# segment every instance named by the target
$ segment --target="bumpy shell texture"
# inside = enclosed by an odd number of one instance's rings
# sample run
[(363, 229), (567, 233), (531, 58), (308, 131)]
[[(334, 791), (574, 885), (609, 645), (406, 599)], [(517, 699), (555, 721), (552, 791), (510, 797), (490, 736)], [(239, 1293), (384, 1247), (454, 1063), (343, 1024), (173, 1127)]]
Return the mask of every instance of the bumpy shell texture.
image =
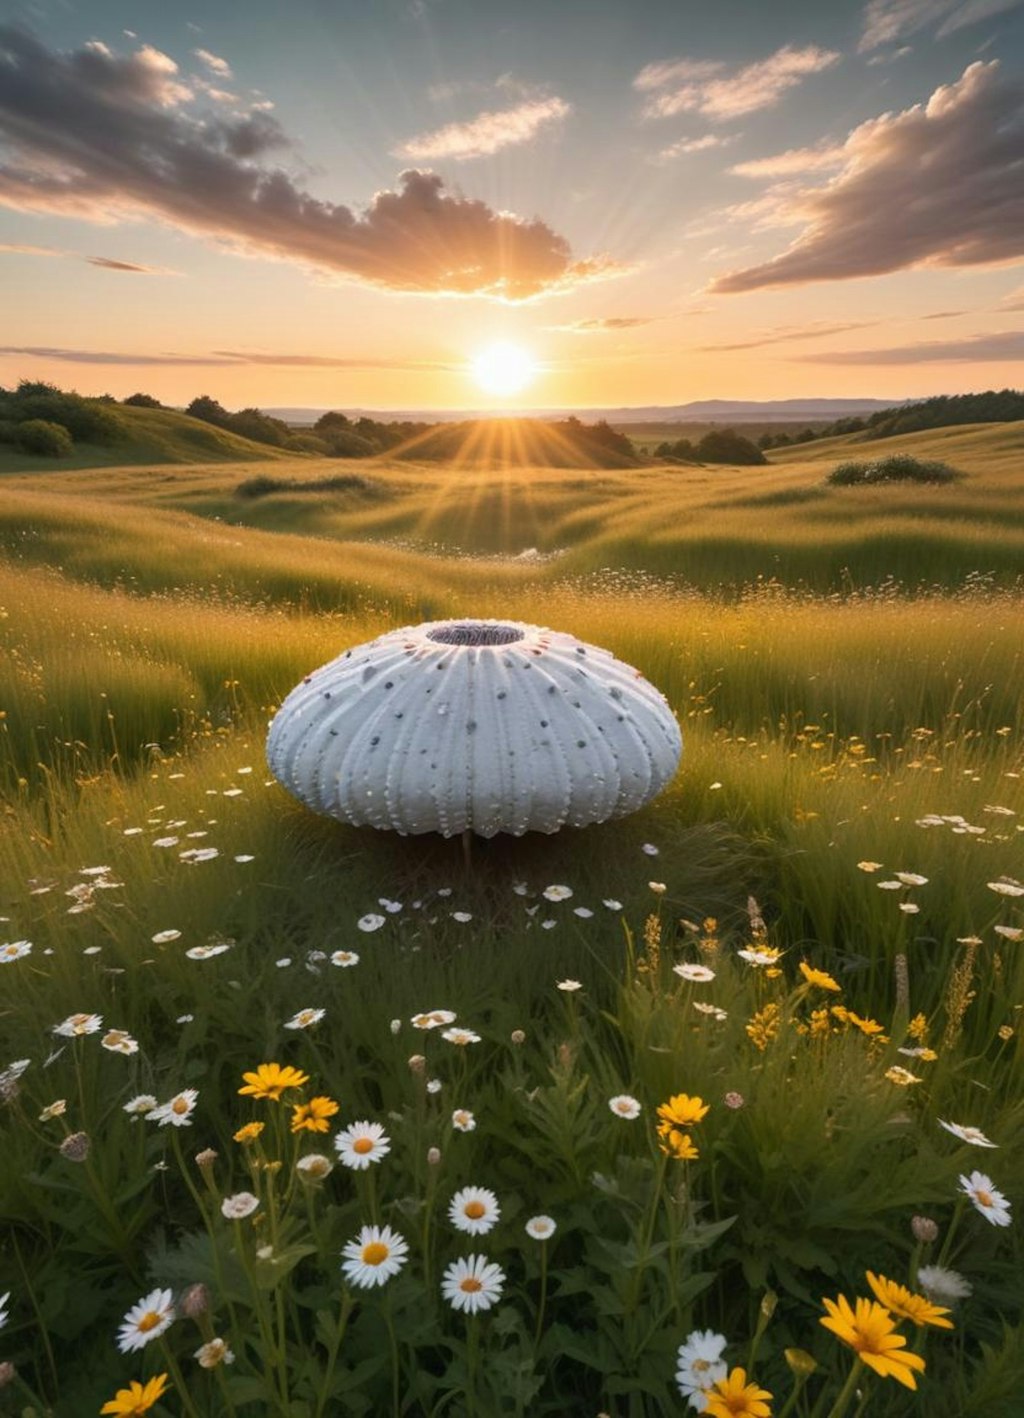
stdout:
[(312, 673), (288, 695), (269, 727), (266, 756), (272, 773), (287, 790), (314, 811), (357, 826), (368, 825), (405, 834), (436, 832), (448, 837), (468, 829), (485, 837), (588, 825), (630, 813), (650, 801), (675, 775), (682, 749), (680, 729), (664, 697), (641, 674), (606, 651), (564, 633), (522, 623), (476, 620), (431, 622), (397, 630), (349, 651)]

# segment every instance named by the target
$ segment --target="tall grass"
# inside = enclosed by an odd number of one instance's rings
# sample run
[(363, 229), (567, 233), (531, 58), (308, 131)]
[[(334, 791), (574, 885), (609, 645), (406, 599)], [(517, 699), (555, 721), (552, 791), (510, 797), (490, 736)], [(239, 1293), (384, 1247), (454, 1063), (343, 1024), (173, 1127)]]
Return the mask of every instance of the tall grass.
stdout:
[[(1020, 526), (999, 516), (1014, 488), (984, 429), (975, 438), (974, 505), (963, 488), (924, 490), (904, 569), (883, 559), (907, 514), (880, 489), (804, 495), (821, 472), (802, 452), (769, 488), (747, 469), (684, 485), (677, 474), (456, 473), (373, 467), (387, 494), (357, 508), (316, 492), (259, 498), (260, 527), (224, 525), (241, 471), (199, 468), (165, 476), (114, 470), (16, 481), (0, 512), (0, 750), (2, 941), (33, 943), (3, 966), (1, 1075), (10, 1110), (0, 1182), (0, 1291), (12, 1289), (9, 1347), (22, 1406), (78, 1418), (134, 1376), (167, 1371), (175, 1389), (160, 1411), (213, 1414), (679, 1412), (674, 1352), (693, 1327), (721, 1329), (731, 1356), (802, 1418), (830, 1413), (849, 1367), (818, 1323), (823, 1295), (864, 1293), (867, 1268), (913, 1285), (922, 1260), (958, 1266), (975, 1290), (955, 1311), (955, 1335), (933, 1334), (918, 1398), (874, 1379), (871, 1413), (1013, 1413), (1021, 1383), (1018, 1227), (998, 1231), (957, 1196), (957, 1178), (979, 1166), (1020, 1203), (1024, 899), (1009, 891), (1021, 874), (1023, 610), (1010, 582)], [(424, 618), (473, 613), (548, 623), (608, 646), (662, 687), (684, 727), (683, 770), (669, 791), (635, 818), (549, 839), (478, 843), (467, 871), (457, 844), (361, 831), (311, 817), (267, 778), (261, 753), (268, 715), (308, 669), (388, 628)], [(329, 1137), (290, 1137), (287, 1106), (240, 1099), (241, 1072), (271, 1058), (306, 1070), (311, 1094), (339, 1100), (337, 1124), (381, 1119), (394, 1152), (370, 1175), (336, 1172), (306, 1195), (291, 1168), (297, 1148), (334, 1154)], [(495, 1190), (502, 1225), (472, 1244), (507, 1272), (502, 1306), (467, 1326), (439, 1301), (442, 1266), (469, 1249), (446, 1219), (450, 1194), (467, 1183)], [(120, 1357), (112, 1340), (127, 1308), (156, 1284), (181, 1292), (201, 1280), (213, 1308), (134, 1356)], [(342, 1287), (339, 1251), (369, 1221), (390, 1223), (411, 1242), (410, 1266), (379, 1293)], [(680, 1090), (710, 1102), (691, 1163), (664, 1158), (653, 1128), (655, 1107)], [(139, 1092), (164, 1099), (187, 1087), (200, 1094), (190, 1130), (131, 1120), (122, 1105)], [(75, 1012), (96, 1013), (140, 1042), (129, 1057), (52, 1030)], [(409, 1023), (419, 1011), (445, 1007), (481, 1038), (463, 1049)], [(215, 1328), (231, 1337), (237, 1364), (209, 1373), (191, 1358)], [(803, 569), (789, 585), (758, 534), (766, 518)], [(219, 1203), (243, 1188), (259, 1198), (261, 1220), (226, 1223)], [(983, 1128), (1000, 1150), (983, 1154), (939, 1128), (938, 1117)], [(550, 1243), (525, 1239), (522, 1222), (539, 1211), (558, 1220)], [(909, 1227), (918, 1212), (936, 1218), (941, 1239), (922, 1251)], [(819, 1367), (801, 1390), (784, 1354), (809, 1349)], [(831, 972), (842, 995), (813, 993), (799, 962)], [(775, 975), (736, 955), (750, 946), (781, 951)], [(940, 524), (956, 553), (940, 576), (929, 563)], [(613, 1115), (607, 1100), (626, 1092), (643, 1105), (636, 1123)], [(840, 558), (856, 547), (872, 587), (840, 574)], [(250, 1117), (270, 1125), (254, 1151), (233, 1138)], [(327, 1015), (309, 1030), (286, 1028), (290, 1015), (315, 1005)], [(309, 464), (279, 462), (274, 479), (309, 478)], [(713, 969), (713, 982), (681, 979), (677, 963)], [(837, 999), (876, 1032), (821, 1010)], [(453, 1127), (455, 1108), (473, 1109), (474, 1131)], [(197, 1171), (191, 1155), (210, 1145), (220, 1156)], [(572, 887), (566, 902), (542, 895), (551, 883)], [(525, 546), (564, 554), (516, 560)], [(4, 1060), (32, 1060), (15, 1078)], [(893, 1065), (921, 1081), (892, 1082)]]

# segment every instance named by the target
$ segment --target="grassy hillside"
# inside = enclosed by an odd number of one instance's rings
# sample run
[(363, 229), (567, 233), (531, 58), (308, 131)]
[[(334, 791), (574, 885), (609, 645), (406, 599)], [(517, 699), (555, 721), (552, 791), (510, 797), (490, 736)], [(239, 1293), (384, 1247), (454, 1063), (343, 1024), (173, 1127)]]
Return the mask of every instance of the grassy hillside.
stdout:
[[(865, 1270), (914, 1284), (919, 1261), (954, 1267), (973, 1293), (953, 1308), (954, 1331), (907, 1335), (927, 1363), (916, 1393), (862, 1373), (876, 1418), (1015, 1414), (1024, 1383), (1020, 1223), (1001, 1229), (957, 1181), (981, 1166), (1018, 1206), (1024, 1163), (1024, 916), (1020, 842), (1024, 815), (1024, 453), (1020, 429), (999, 425), (894, 439), (893, 450), (946, 459), (967, 475), (953, 487), (828, 488), (825, 473), (854, 452), (845, 438), (773, 455), (770, 467), (591, 470), (289, 459), (9, 473), (0, 500), (0, 865), (8, 1132), (0, 1173), (0, 1294), (11, 1291), (4, 1354), (16, 1367), (19, 1405), (65, 1418), (96, 1412), (117, 1386), (167, 1368), (175, 1388), (164, 1410), (203, 1418), (328, 1413), (679, 1414), (675, 1349), (693, 1327), (719, 1327), (741, 1365), (761, 1314), (755, 1373), (783, 1412), (794, 1385), (785, 1350), (807, 1349), (818, 1366), (790, 1413), (827, 1413), (849, 1372), (850, 1356), (821, 1328), (822, 1296), (866, 1294)], [(265, 771), (266, 720), (309, 670), (384, 630), (434, 617), (483, 615), (548, 624), (608, 647), (657, 683), (682, 725), (685, 755), (669, 790), (633, 817), (551, 837), (478, 842), (467, 870), (458, 843), (354, 829), (307, 813)], [(179, 1293), (200, 1280), (211, 1296), (201, 1329), (181, 1315), (150, 1352), (117, 1355), (114, 1337), (131, 1305), (158, 1285)], [(504, 1304), (472, 1331), (439, 1300), (443, 1266), (476, 1246), (506, 1273)], [(409, 1265), (379, 1293), (343, 1286), (339, 1254), (368, 1221), (389, 1223), (409, 1243)], [(364, 1119), (382, 1123), (391, 1145), (378, 1168), (350, 1173), (328, 1134)], [(480, 1241), (455, 1233), (447, 1208), (465, 1185), (493, 1188), (502, 1218)], [(310, 1086), (278, 1101), (241, 1096), (242, 1073), (271, 1060), (303, 1069)], [(692, 1146), (670, 1156), (655, 1130), (658, 1107), (693, 1100)], [(130, 1113), (139, 1096), (180, 1102), (185, 1131)], [(208, 1373), (192, 1357), (211, 1333), (229, 1339), (236, 1362)], [(289, 1105), (311, 1096), (339, 1111), (308, 1137)], [(463, 1045), (416, 1022), (441, 1007), (473, 1032)], [(324, 1182), (296, 1172), (295, 1158), (321, 1154), (335, 1170)], [(553, 1217), (558, 1233), (542, 1244), (523, 1228), (535, 1212)], [(935, 1244), (914, 1241), (910, 1218), (926, 1215), (940, 1232)], [(240, 484), (269, 474), (276, 491), (239, 497)], [(961, 1134), (969, 1125), (999, 1145), (981, 1154)], [(54, 1036), (75, 1015), (96, 1035)]]
[(67, 457), (53, 458), (30, 455), (0, 443), (0, 473), (60, 470), (147, 464), (199, 464), (248, 460), (276, 460), (284, 455), (295, 461), (295, 454), (285, 455), (270, 447), (241, 437), (175, 411), (118, 405), (115, 413), (127, 430), (127, 438), (103, 447), (81, 442)]

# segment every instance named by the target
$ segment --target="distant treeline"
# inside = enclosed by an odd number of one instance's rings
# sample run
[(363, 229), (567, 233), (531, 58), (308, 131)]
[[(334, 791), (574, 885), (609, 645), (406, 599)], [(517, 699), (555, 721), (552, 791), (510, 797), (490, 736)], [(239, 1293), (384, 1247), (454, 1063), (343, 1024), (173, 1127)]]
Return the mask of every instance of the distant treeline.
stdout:
[[(767, 462), (759, 446), (731, 428), (713, 430), (704, 435), (696, 444), (685, 438), (672, 442), (664, 442), (655, 449), (655, 457), (677, 461), (739, 465), (759, 465)], [(762, 440), (762, 447), (767, 446)]]
[(867, 441), (940, 427), (1020, 420), (1024, 418), (1024, 392), (1008, 389), (952, 396), (936, 396), (917, 403), (875, 412), (866, 418), (844, 418), (815, 431), (808, 428), (795, 435), (765, 433), (758, 441), (760, 449), (777, 448), (845, 434), (860, 434), (858, 441)]

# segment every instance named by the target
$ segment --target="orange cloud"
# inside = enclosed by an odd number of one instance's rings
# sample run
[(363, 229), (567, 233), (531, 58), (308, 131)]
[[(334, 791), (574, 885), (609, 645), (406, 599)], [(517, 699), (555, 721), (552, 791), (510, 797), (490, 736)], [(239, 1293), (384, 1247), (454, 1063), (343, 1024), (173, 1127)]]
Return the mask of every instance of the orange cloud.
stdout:
[(526, 101), (513, 108), (482, 113), (464, 123), (454, 123), (410, 139), (395, 151), (398, 156), (418, 161), (448, 158), (463, 161), (490, 155), (506, 147), (530, 141), (542, 127), (565, 118), (571, 111), (570, 105), (558, 97)]
[(723, 121), (774, 106), (788, 90), (798, 85), (807, 76), (832, 67), (840, 58), (839, 53), (811, 45), (800, 49), (786, 45), (767, 58), (738, 68), (731, 67), (721, 61), (697, 61), (686, 59), (658, 62), (646, 66), (634, 80), (634, 87), (652, 95), (645, 108), (645, 115), (654, 118), (670, 117), (682, 112), (699, 112), (712, 120)]

